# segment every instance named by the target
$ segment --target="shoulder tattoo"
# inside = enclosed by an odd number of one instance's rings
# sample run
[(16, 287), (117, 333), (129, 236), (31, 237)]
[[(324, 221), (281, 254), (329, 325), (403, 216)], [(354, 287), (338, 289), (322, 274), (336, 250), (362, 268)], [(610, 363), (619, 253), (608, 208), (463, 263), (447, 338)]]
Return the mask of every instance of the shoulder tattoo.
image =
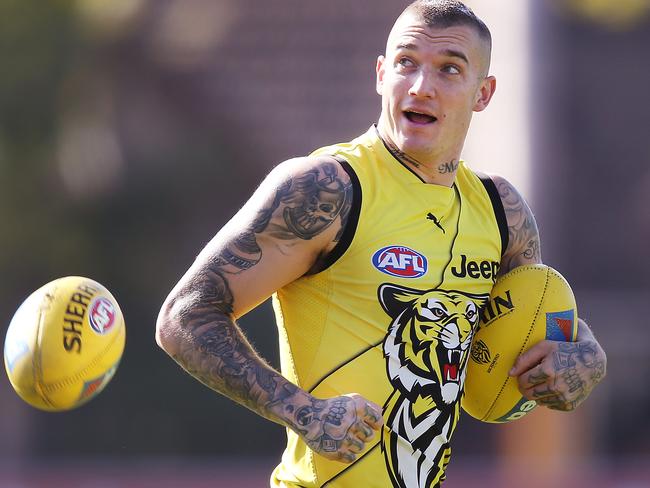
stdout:
[(258, 243), (257, 235), (264, 233), (280, 241), (309, 240), (319, 235), (339, 220), (340, 227), (333, 241), (338, 241), (342, 234), (351, 208), (352, 192), (352, 185), (348, 176), (337, 164), (326, 160), (312, 168), (297, 175), (289, 176), (278, 184), (272, 197), (263, 208), (259, 209), (254, 219), (227, 248), (223, 249), (216, 258), (216, 264), (223, 272), (231, 274), (242, 272), (256, 265), (262, 259), (262, 250)]
[(506, 272), (522, 264), (541, 263), (540, 241), (538, 228), (533, 214), (527, 203), (515, 188), (505, 179), (498, 177), (494, 179), (505, 210), (508, 225), (509, 237), (509, 244), (502, 261), (502, 272)]

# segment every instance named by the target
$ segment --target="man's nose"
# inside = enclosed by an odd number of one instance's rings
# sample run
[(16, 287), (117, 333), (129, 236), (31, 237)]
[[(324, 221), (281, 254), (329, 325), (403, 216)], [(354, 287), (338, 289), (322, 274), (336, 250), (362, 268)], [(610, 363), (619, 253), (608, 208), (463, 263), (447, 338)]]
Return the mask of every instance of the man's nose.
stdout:
[(422, 71), (419, 71), (415, 77), (411, 86), (409, 90), (409, 94), (416, 97), (420, 97), (431, 98), (435, 96), (435, 87), (434, 85), (433, 74)]

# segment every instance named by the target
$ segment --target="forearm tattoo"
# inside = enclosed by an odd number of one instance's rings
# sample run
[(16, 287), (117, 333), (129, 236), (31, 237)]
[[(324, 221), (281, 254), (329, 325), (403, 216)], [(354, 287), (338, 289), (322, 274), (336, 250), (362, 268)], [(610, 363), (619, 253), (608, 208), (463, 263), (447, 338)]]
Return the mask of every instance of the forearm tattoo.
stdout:
[(509, 238), (508, 250), (504, 255), (502, 262), (501, 271), (504, 273), (522, 264), (541, 262), (539, 231), (533, 214), (526, 202), (512, 185), (504, 179), (499, 178), (496, 183), (505, 211), (508, 224)]
[[(224, 394), (266, 417), (276, 421), (289, 422), (302, 430), (310, 417), (304, 407), (299, 416), (296, 393), (298, 389), (265, 363), (255, 352), (232, 318), (234, 298), (228, 282), (228, 275), (244, 272), (255, 266), (262, 259), (262, 250), (257, 241), (257, 235), (265, 231), (280, 240), (311, 239), (329, 227), (339, 216), (346, 217), (350, 207), (351, 187), (349, 181), (341, 179), (336, 165), (326, 162), (316, 168), (281, 183), (267, 206), (259, 210), (253, 222), (233, 241), (212, 258), (185, 288), (174, 306), (180, 332), (184, 338), (174, 359), (187, 371), (209, 387)], [(324, 415), (329, 428), (319, 435), (313, 434), (313, 442), (326, 442), (325, 434), (336, 441), (336, 410), (331, 407), (325, 412), (320, 412), (316, 403), (310, 407), (314, 418)], [(277, 417), (277, 412), (283, 412), (290, 420)], [(338, 408), (346, 409), (342, 403)]]

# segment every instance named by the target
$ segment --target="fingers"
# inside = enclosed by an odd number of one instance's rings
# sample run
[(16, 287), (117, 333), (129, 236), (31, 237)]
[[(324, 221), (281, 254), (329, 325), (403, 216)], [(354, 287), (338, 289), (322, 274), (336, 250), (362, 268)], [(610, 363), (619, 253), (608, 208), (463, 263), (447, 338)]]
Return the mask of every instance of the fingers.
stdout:
[(534, 345), (516, 359), (515, 363), (509, 372), (509, 376), (518, 376), (537, 365), (554, 350), (554, 342), (544, 340)]
[(542, 363), (530, 372), (519, 377), (519, 388), (525, 398), (529, 400), (534, 400), (538, 404), (551, 409), (565, 411), (573, 410), (577, 405), (567, 396), (554, 376), (548, 374), (543, 371), (544, 367)]
[(554, 375), (554, 371), (548, 367), (547, 363), (543, 362), (535, 367), (519, 375), (517, 379), (518, 381), (520, 391), (524, 392), (524, 391), (536, 386), (541, 385), (548, 384)]
[(351, 432), (350, 432), (341, 444), (337, 452), (338, 460), (348, 463), (355, 461), (358, 457), (367, 447), (367, 443), (358, 436)]
[(357, 410), (357, 421), (351, 426), (351, 433), (364, 444), (366, 444), (373, 440), (377, 431), (383, 426), (383, 418), (381, 412), (381, 408), (376, 404), (357, 394), (351, 394), (350, 396), (355, 402)]
[(369, 425), (364, 422), (360, 422), (355, 425), (356, 433), (361, 440), (366, 441), (370, 440), (375, 436), (375, 432)]
[(362, 418), (364, 422), (370, 426), (373, 430), (379, 430), (383, 426), (383, 422), (382, 409), (378, 405), (374, 403), (369, 401), (365, 401)]
[(365, 446), (365, 442), (358, 437), (351, 434), (346, 438), (347, 447), (350, 451), (355, 454), (359, 454), (364, 450)]

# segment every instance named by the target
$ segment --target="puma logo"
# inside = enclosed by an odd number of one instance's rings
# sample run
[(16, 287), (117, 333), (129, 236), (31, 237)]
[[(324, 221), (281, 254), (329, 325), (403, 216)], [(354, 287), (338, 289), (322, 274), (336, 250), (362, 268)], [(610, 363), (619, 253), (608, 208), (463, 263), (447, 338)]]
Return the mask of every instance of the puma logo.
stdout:
[(434, 224), (441, 230), (442, 230), (443, 234), (445, 233), (445, 229), (442, 226), (440, 222), (436, 216), (430, 212), (426, 215), (427, 220), (432, 220)]

